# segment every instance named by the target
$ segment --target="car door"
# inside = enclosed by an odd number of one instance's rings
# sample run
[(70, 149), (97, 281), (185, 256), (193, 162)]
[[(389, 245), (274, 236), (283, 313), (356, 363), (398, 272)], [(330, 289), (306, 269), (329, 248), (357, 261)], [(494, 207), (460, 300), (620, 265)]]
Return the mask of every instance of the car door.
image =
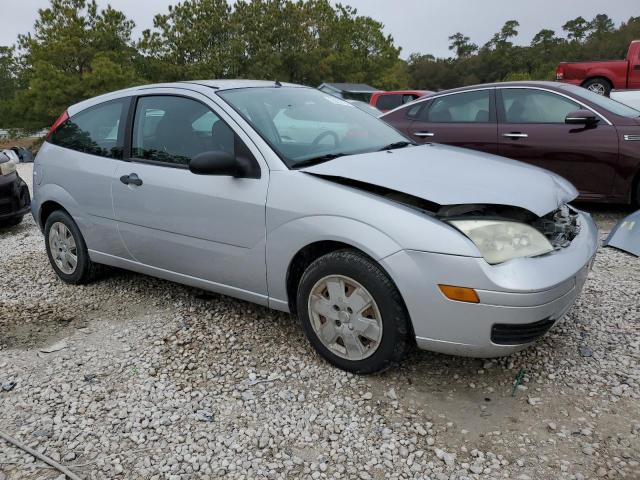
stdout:
[(421, 142), (434, 142), (446, 144), (492, 153), (497, 153), (497, 126), (495, 112), (494, 89), (481, 89), (442, 95), (435, 97), (426, 102), (421, 102), (408, 108), (408, 116), (412, 119), (407, 132), (415, 140)]
[(587, 126), (566, 124), (565, 119), (568, 113), (584, 108), (577, 100), (548, 90), (533, 88), (505, 88), (498, 89), (499, 135), (499, 155), (511, 158), (539, 166), (555, 172), (570, 181), (579, 191), (583, 199), (596, 199), (605, 197), (610, 194), (615, 172), (614, 167), (618, 158), (618, 141), (616, 129), (601, 117), (597, 125)]
[(628, 89), (640, 89), (640, 48), (638, 48), (633, 56), (629, 58), (628, 75)]
[[(231, 127), (232, 121), (221, 109), (212, 110), (211, 100), (194, 92), (185, 98), (184, 91), (165, 89), (162, 94), (158, 92), (136, 98), (128, 150), (129, 161), (120, 165), (113, 180), (113, 205), (123, 242), (135, 261), (162, 271), (172, 272), (233, 289), (235, 295), (257, 301), (266, 296), (265, 243), (265, 206), (269, 172), (259, 153), (242, 129)], [(225, 151), (256, 163), (260, 178), (236, 178), (229, 176), (195, 175), (188, 168), (189, 160), (206, 151)]]
[(111, 100), (91, 106), (76, 113), (72, 111), (70, 116), (56, 129), (42, 149), (58, 149), (56, 153), (48, 155), (46, 165), (36, 164), (36, 171), (41, 179), (44, 173), (47, 184), (56, 186), (70, 195), (75, 205), (65, 205), (79, 225), (89, 250), (116, 256), (127, 256), (119, 237), (111, 203), (111, 183), (114, 172), (122, 162), (124, 143), (126, 118), (131, 99), (127, 97)]

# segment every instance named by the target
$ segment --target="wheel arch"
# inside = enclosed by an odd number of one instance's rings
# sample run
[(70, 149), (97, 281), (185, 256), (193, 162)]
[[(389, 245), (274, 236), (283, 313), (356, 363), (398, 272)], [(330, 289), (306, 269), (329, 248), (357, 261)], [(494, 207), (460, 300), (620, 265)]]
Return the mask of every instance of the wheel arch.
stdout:
[(337, 251), (344, 250), (358, 253), (377, 265), (380, 270), (384, 273), (397, 290), (408, 321), (407, 326), (409, 330), (411, 339), (415, 339), (415, 334), (409, 312), (404, 299), (400, 290), (394, 279), (385, 267), (378, 261), (362, 250), (350, 244), (342, 242), (329, 240), (323, 240), (314, 242), (300, 249), (294, 256), (287, 269), (286, 282), (289, 310), (294, 316), (297, 312), (297, 291), (300, 280), (306, 269), (316, 260), (326, 254)]
[(344, 250), (351, 250), (359, 253), (374, 261), (367, 253), (349, 244), (343, 242), (331, 240), (324, 240), (314, 242), (303, 247), (295, 254), (288, 266), (286, 276), (286, 287), (289, 309), (291, 313), (295, 314), (297, 310), (297, 291), (300, 280), (305, 271), (311, 263), (322, 256), (335, 251)]
[(596, 73), (591, 73), (581, 84), (582, 87), (590, 81), (600, 79), (604, 80), (609, 83), (609, 84), (613, 89), (614, 85), (613, 81), (604, 74)]
[(38, 224), (43, 231), (44, 227), (48, 218), (54, 211), (61, 210), (69, 214), (69, 213), (61, 204), (56, 201), (52, 200), (48, 200), (43, 203), (40, 207), (38, 218)]
[(402, 249), (398, 243), (383, 232), (363, 222), (351, 218), (328, 215), (316, 215), (293, 219), (267, 233), (266, 259), (267, 269), (267, 284), (270, 306), (276, 310), (290, 311), (290, 278), (291, 266), (294, 261), (298, 262), (312, 254), (317, 255), (340, 249), (347, 248), (360, 252), (377, 262), (381, 259)]

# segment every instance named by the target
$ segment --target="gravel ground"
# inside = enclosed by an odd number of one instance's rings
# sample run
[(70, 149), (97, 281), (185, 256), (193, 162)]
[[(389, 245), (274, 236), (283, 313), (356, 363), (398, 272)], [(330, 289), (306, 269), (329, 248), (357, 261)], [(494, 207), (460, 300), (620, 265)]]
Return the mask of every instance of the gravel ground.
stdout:
[[(0, 233), (0, 429), (66, 465), (86, 479), (298, 478), (382, 479), (387, 478), (459, 479), (494, 478), (533, 479), (640, 478), (640, 260), (611, 249), (601, 249), (582, 295), (564, 321), (534, 346), (513, 356), (490, 361), (416, 352), (402, 365), (377, 376), (358, 377), (333, 368), (315, 355), (293, 317), (240, 301), (132, 273), (114, 271), (98, 282), (84, 287), (68, 286), (57, 280), (47, 262), (41, 234), (30, 217), (20, 225)], [(0, 479), (64, 479), (58, 472), (0, 440)], [(598, 207), (595, 214), (604, 234), (626, 211)], [(523, 384), (513, 392), (514, 379), (524, 369)], [(30, 179), (31, 165), (19, 165), (23, 177)]]

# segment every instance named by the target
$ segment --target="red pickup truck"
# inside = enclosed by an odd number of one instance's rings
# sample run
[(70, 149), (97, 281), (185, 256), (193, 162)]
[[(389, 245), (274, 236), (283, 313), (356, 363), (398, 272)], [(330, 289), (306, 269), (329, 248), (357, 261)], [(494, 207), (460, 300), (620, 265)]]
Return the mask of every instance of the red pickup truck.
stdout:
[(582, 86), (599, 94), (609, 96), (612, 89), (640, 89), (640, 40), (635, 40), (630, 43), (627, 55), (625, 60), (578, 62), (561, 62), (556, 69), (556, 77), (558, 81)]

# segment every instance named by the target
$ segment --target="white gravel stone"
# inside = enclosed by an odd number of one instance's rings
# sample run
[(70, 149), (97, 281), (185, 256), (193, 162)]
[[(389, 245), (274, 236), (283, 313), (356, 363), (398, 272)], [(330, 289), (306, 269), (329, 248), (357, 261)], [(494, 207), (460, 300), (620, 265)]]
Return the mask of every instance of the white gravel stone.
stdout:
[[(64, 464), (87, 466), (75, 468), (82, 479), (103, 480), (118, 478), (173, 479), (212, 478), (281, 480), (290, 478), (345, 479), (532, 479), (637, 478), (640, 428), (640, 337), (640, 262), (616, 250), (601, 249), (579, 301), (546, 337), (524, 350), (504, 358), (482, 360), (415, 352), (403, 365), (374, 376), (356, 376), (333, 368), (314, 354), (295, 320), (288, 315), (222, 296), (128, 272), (114, 271), (86, 287), (67, 285), (55, 278), (44, 252), (42, 234), (29, 216), (19, 226), (0, 231), (0, 386), (0, 429)], [(41, 469), (31, 456), (3, 443), (0, 447), (0, 480), (19, 478), (56, 479), (57, 472)], [(603, 234), (623, 213), (599, 208), (595, 213)], [(523, 388), (512, 395), (514, 379), (521, 367), (526, 371)], [(44, 354), (40, 350), (62, 341), (67, 347)], [(30, 182), (30, 165), (18, 165), (21, 174)], [(580, 354), (587, 345), (592, 356)]]

